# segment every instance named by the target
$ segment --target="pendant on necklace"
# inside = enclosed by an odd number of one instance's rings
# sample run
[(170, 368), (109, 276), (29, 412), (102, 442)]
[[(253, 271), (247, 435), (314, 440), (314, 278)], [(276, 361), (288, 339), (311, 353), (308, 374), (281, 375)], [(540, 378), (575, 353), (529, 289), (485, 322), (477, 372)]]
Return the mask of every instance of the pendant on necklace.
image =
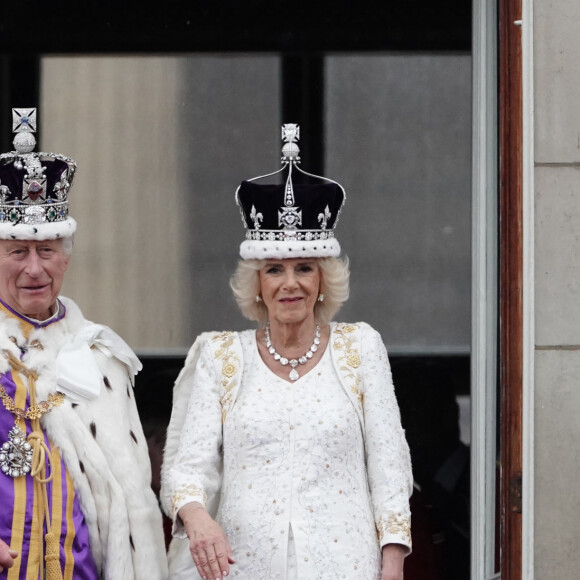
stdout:
[(31, 470), (33, 450), (31, 446), (26, 439), (26, 435), (20, 428), (15, 425), (8, 433), (8, 441), (4, 442), (0, 450), (0, 468), (2, 472), (11, 477), (16, 478), (28, 474)]
[(290, 380), (294, 381), (298, 380), (300, 376), (296, 368), (300, 364), (306, 364), (307, 361), (312, 358), (314, 354), (317, 350), (320, 343), (320, 326), (316, 325), (315, 335), (313, 343), (307, 352), (299, 358), (289, 359), (280, 355), (272, 344), (270, 334), (270, 324), (267, 322), (265, 329), (266, 344), (268, 351), (273, 357), (277, 361), (283, 366), (290, 365), (292, 369), (289, 374)]
[(293, 381), (295, 381), (299, 378), (299, 374), (295, 368), (293, 368), (289, 374), (289, 378)]

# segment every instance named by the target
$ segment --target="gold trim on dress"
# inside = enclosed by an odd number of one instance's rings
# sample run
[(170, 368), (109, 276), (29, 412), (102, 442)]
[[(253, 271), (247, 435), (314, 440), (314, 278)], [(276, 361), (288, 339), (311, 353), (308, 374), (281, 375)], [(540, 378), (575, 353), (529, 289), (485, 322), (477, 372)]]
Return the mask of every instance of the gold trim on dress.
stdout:
[(377, 530), (380, 542), (382, 542), (387, 535), (394, 535), (402, 537), (405, 540), (410, 543), (411, 539), (411, 525), (410, 518), (399, 513), (400, 514), (390, 514), (386, 520), (381, 516), (377, 522)]
[(361, 388), (362, 380), (358, 370), (361, 363), (361, 358), (355, 340), (359, 326), (350, 324), (338, 324), (334, 330), (335, 338), (333, 347), (337, 353), (337, 359), (340, 364), (339, 368), (343, 373), (344, 379), (350, 381), (350, 388), (358, 403), (361, 414), (363, 409), (362, 403), (364, 395)]
[(171, 499), (172, 503), (172, 512), (176, 518), (178, 509), (177, 507), (180, 502), (192, 496), (201, 496), (202, 500), (201, 502), (205, 508), (207, 501), (207, 496), (204, 490), (198, 486), (194, 484), (189, 484), (189, 485), (178, 488), (173, 495)]
[(225, 423), (226, 417), (234, 402), (234, 388), (236, 383), (235, 378), (240, 365), (240, 361), (238, 356), (231, 349), (234, 342), (233, 337), (234, 332), (227, 331), (213, 337), (212, 341), (220, 343), (214, 354), (215, 359), (221, 360), (222, 366), (222, 374), (220, 399), (220, 403), (222, 410), (222, 424)]

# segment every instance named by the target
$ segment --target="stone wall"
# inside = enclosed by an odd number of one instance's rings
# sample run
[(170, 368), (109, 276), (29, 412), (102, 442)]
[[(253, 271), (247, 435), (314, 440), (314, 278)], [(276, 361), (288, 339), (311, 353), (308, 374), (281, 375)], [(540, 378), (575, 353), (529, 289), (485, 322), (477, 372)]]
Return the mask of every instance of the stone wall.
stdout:
[(535, 171), (535, 338), (536, 344), (535, 369), (535, 579), (576, 578), (580, 567), (580, 527), (577, 514), (580, 503), (580, 460), (578, 453), (580, 442), (580, 124), (580, 43), (577, 38), (580, 22), (580, 4), (575, 0), (534, 0), (534, 31)]

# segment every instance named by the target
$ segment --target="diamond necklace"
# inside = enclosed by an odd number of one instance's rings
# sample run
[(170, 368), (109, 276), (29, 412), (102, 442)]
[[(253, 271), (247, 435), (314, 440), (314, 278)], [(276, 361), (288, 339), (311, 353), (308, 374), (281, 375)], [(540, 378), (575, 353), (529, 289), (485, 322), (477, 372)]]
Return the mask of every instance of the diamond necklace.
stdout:
[(305, 354), (299, 358), (289, 359), (280, 355), (272, 344), (270, 336), (270, 325), (268, 321), (265, 328), (266, 347), (275, 360), (279, 361), (282, 366), (290, 365), (292, 369), (289, 374), (289, 380), (296, 381), (300, 376), (296, 368), (299, 364), (304, 364), (313, 357), (314, 352), (316, 352), (320, 343), (320, 327), (318, 324), (316, 327), (315, 335), (313, 343)]

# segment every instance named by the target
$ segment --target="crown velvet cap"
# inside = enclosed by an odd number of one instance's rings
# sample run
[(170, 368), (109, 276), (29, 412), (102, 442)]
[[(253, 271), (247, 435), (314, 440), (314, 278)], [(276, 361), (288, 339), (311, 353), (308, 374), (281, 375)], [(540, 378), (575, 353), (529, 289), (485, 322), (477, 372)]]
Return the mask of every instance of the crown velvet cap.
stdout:
[(14, 143), (16, 150), (0, 155), (0, 239), (40, 240), (55, 239), (71, 236), (76, 231), (76, 221), (68, 215), (68, 194), (76, 169), (76, 163), (70, 158), (63, 155), (53, 153), (33, 152), (35, 140), (32, 134), (35, 129), (36, 110), (13, 109), (13, 114), (16, 136)]
[(288, 184), (259, 184), (249, 181), (243, 181), (238, 189), (237, 198), (246, 230), (246, 240), (240, 245), (240, 256), (244, 259), (280, 259), (306, 257), (338, 257), (341, 251), (339, 242), (334, 236), (334, 231), (345, 197), (344, 190), (336, 182), (328, 182), (317, 184), (291, 184), (291, 198), (288, 197)]

